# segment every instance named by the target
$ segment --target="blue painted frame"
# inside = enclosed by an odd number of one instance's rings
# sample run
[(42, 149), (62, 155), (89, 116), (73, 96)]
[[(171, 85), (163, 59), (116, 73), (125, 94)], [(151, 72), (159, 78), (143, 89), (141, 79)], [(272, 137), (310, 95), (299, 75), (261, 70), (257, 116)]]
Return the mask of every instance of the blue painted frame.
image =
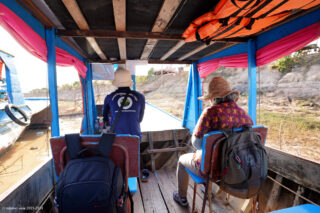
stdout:
[(52, 114), (51, 131), (51, 135), (54, 136), (58, 136), (60, 135), (59, 124), (59, 119), (58, 102), (57, 85), (56, 66), (55, 35), (55, 30), (53, 29), (46, 29), (46, 33), (47, 55), (48, 75), (49, 91), (51, 108)]
[(199, 74), (196, 63), (192, 63), (189, 78), (188, 87), (186, 96), (185, 107), (184, 115), (183, 119), (182, 126), (189, 129), (191, 133), (195, 127), (198, 120), (202, 112), (202, 101), (198, 99), (202, 94), (201, 84), (201, 80)]
[(135, 75), (131, 75), (133, 82), (133, 90), (136, 91), (136, 76)]
[(87, 107), (86, 106), (87, 112), (88, 118), (87, 116), (88, 122), (86, 134), (94, 134), (94, 128), (95, 118), (94, 113), (95, 103), (93, 91), (92, 78), (92, 74), (91, 63), (87, 63), (87, 73), (85, 81), (86, 81), (86, 93), (87, 101), (83, 104), (88, 106)]
[(257, 89), (256, 70), (256, 66), (257, 68), (256, 61), (256, 41), (252, 39), (249, 39), (248, 44), (248, 113), (252, 120), (254, 125), (256, 124), (256, 114), (257, 96)]

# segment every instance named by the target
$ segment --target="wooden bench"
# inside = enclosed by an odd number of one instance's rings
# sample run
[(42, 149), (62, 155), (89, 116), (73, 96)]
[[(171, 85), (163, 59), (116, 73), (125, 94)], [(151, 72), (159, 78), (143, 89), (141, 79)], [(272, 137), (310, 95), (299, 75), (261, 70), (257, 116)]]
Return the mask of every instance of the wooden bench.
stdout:
[[(219, 159), (221, 159), (222, 138), (226, 136), (220, 131), (214, 131), (207, 134), (203, 136), (202, 150), (201, 167), (201, 171), (206, 174), (210, 173), (213, 174), (213, 181), (215, 182), (219, 180), (221, 168)], [(206, 180), (198, 176), (190, 171), (191, 170), (186, 169), (186, 170), (190, 176), (194, 181), (194, 195), (193, 199), (192, 212), (194, 212), (196, 196), (197, 184), (206, 182)], [(261, 142), (264, 146), (266, 140), (267, 132), (267, 128), (261, 125), (252, 127), (254, 132), (258, 132), (261, 136)], [(208, 196), (210, 212), (212, 212), (212, 205), (211, 196), (212, 182), (210, 181), (208, 186), (209, 190), (208, 194), (204, 197)], [(235, 131), (239, 131), (242, 129), (240, 128), (235, 129)], [(204, 201), (203, 209), (205, 206), (205, 199)]]

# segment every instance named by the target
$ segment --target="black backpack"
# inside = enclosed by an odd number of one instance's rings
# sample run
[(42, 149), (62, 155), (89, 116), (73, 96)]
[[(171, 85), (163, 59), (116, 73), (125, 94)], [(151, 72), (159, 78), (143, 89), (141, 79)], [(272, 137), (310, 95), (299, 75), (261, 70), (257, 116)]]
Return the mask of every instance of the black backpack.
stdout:
[(222, 174), (220, 186), (223, 190), (234, 196), (242, 198), (249, 198), (255, 196), (261, 188), (267, 176), (268, 167), (267, 162), (268, 161), (266, 152), (261, 142), (260, 134), (253, 131), (251, 127), (245, 126), (242, 131), (235, 132), (231, 129), (226, 129), (222, 130), (225, 136), (222, 146), (221, 161), (221, 170)]
[[(127, 212), (127, 196), (129, 196), (131, 203), (131, 212), (133, 212), (133, 203), (131, 197), (130, 192), (125, 192), (125, 182), (120, 168), (115, 165), (109, 157), (112, 144), (109, 140), (113, 141), (115, 135), (109, 134), (103, 134), (100, 141), (97, 149), (88, 149), (90, 148), (81, 149), (80, 144), (80, 138), (79, 134), (70, 134), (65, 136), (68, 154), (71, 159), (61, 174), (58, 182), (56, 191), (55, 202), (60, 212), (65, 213), (71, 213), (75, 212), (80, 213), (103, 213), (107, 212), (114, 213), (123, 213)], [(87, 151), (93, 152), (93, 156), (89, 157), (85, 157), (84, 154)]]

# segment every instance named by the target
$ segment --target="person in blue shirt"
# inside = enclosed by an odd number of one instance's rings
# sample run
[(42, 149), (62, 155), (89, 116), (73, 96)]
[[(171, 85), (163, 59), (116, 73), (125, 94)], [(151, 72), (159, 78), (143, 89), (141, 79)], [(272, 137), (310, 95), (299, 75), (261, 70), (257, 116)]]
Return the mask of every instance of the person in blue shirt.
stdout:
[[(130, 88), (133, 84), (130, 72), (127, 69), (119, 68), (115, 73), (115, 79), (113, 82), (114, 87), (115, 86), (119, 88), (107, 96), (104, 101), (103, 114), (103, 119), (106, 126), (112, 126), (114, 120), (120, 108), (122, 101), (125, 97), (127, 92), (129, 92), (127, 99), (115, 128), (115, 134), (123, 134), (138, 135), (141, 140), (142, 135), (140, 127), (140, 124), (143, 119), (145, 107), (145, 99), (144, 95), (136, 91), (131, 90)], [(111, 114), (111, 119), (109, 119), (109, 114)]]

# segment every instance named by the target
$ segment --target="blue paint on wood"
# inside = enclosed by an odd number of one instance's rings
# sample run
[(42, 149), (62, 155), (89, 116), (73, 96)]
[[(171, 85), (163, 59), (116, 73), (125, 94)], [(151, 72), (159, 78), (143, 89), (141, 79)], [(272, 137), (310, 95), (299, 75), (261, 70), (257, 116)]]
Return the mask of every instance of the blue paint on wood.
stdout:
[(94, 124), (95, 120), (94, 113), (94, 98), (93, 94), (92, 77), (92, 72), (91, 65), (89, 62), (87, 65), (87, 70), (86, 83), (86, 87), (87, 101), (83, 103), (88, 106), (85, 108), (87, 109), (88, 127), (88, 134), (94, 134)]
[(191, 67), (191, 69), (189, 79), (188, 87), (186, 100), (185, 109), (183, 121), (183, 127), (187, 128), (192, 132), (197, 122), (197, 121), (201, 114), (202, 110), (202, 102), (197, 98), (201, 96), (201, 82), (197, 68), (196, 64), (194, 62)]
[(234, 55), (239, 54), (247, 53), (247, 43), (241, 43), (243, 44), (238, 44), (230, 47), (226, 49), (214, 54), (203, 58), (198, 60), (198, 63), (206, 62), (207, 61), (218, 58)]
[(80, 60), (84, 62), (85, 62), (85, 59), (74, 49), (63, 41), (61, 38), (57, 37), (56, 40), (56, 46), (66, 51)]
[(186, 128), (187, 128), (188, 115), (190, 106), (191, 89), (192, 87), (192, 67), (190, 67), (190, 69), (188, 83), (186, 95), (186, 97), (184, 111), (182, 126)]
[(320, 21), (320, 9), (318, 9), (314, 11), (305, 15), (299, 17), (289, 22), (275, 28), (264, 33), (257, 37), (256, 42), (257, 40), (257, 50), (271, 43), (287, 36), (304, 28), (316, 23)]
[(51, 131), (51, 135), (54, 136), (58, 136), (60, 135), (59, 126), (59, 121), (58, 100), (57, 87), (56, 66), (56, 61), (55, 40), (55, 34), (54, 29), (46, 29), (46, 33), (47, 55), (48, 75), (49, 91), (51, 108), (52, 114)]
[(249, 39), (248, 44), (248, 100), (248, 112), (250, 116), (253, 121), (254, 125), (256, 124), (256, 115), (257, 95), (257, 89), (256, 70), (256, 41), (252, 39)]
[(131, 75), (133, 82), (133, 90), (136, 91), (136, 84), (135, 75)]
[(80, 79), (81, 81), (82, 86), (83, 102), (83, 108), (84, 114), (82, 124), (82, 134), (84, 135), (88, 135), (88, 112), (87, 107), (88, 107), (86, 103), (87, 103), (87, 94), (86, 89), (87, 91), (86, 86), (87, 88), (86, 80), (81, 77)]

